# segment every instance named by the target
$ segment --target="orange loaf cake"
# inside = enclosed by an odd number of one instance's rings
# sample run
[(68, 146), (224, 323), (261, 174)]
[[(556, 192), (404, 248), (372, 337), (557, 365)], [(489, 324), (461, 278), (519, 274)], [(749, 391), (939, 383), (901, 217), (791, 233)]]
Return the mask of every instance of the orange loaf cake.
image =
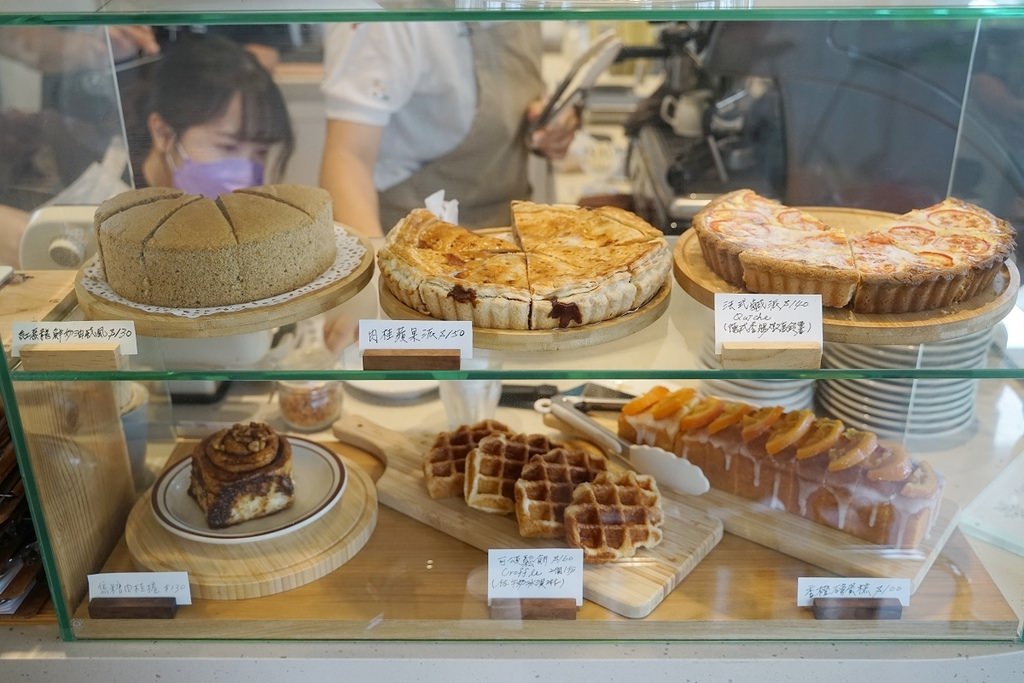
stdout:
[(663, 447), (702, 469), (713, 488), (778, 509), (845, 532), (874, 544), (913, 549), (923, 540), (935, 519), (941, 497), (942, 479), (926, 461), (913, 461), (901, 446), (880, 442), (874, 433), (846, 427), (840, 420), (818, 417), (808, 410), (785, 411), (779, 406), (759, 407), (698, 394), (690, 389), (671, 392), (663, 387), (657, 387), (624, 406), (618, 422), (618, 435), (631, 442)]
[(215, 200), (167, 188), (149, 188), (124, 192), (100, 204), (93, 220), (105, 279), (113, 291), (133, 302), (168, 307), (204, 307), (239, 304), (278, 295), (308, 284), (322, 274), (336, 259), (336, 241), (329, 194), (323, 189), (299, 185), (266, 185), (223, 194)]

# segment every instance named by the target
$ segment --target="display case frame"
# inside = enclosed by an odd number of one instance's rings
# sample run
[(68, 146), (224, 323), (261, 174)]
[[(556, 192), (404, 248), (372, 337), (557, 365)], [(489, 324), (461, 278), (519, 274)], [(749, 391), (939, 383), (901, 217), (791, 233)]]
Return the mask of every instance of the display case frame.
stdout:
[[(435, 630), (429, 639), (614, 640), (687, 640), (735, 638), (742, 640), (822, 638), (805, 620), (769, 617), (767, 626), (753, 615), (735, 618), (736, 603), (710, 618), (687, 613), (646, 624), (604, 616), (563, 624), (517, 622), (513, 629), (480, 622), (478, 616), (420, 617), (415, 603), (430, 584), (416, 585), (403, 601), (416, 617), (387, 620), (371, 631), (362, 615), (374, 605), (353, 606), (352, 618), (308, 615), (300, 602), (291, 618), (245, 617), (245, 609), (219, 622), (216, 603), (194, 620), (180, 618), (164, 624), (90, 620), (84, 600), (84, 575), (100, 570), (131, 567), (121, 544), (121, 528), (135, 495), (129, 472), (120, 467), (97, 469), (82, 478), (83, 468), (68, 465), (58, 449), (46, 451), (40, 430), (24, 429), (34, 423), (59, 434), (65, 397), (79, 392), (95, 397), (96, 414), (81, 416), (87, 431), (109, 432), (115, 418), (114, 382), (229, 381), (248, 386), (289, 379), (367, 380), (448, 380), (497, 378), (506, 382), (554, 380), (566, 385), (594, 379), (617, 384), (640, 381), (697, 382), (704, 380), (931, 381), (964, 379), (978, 382), (992, 401), (1016, 388), (1024, 373), (1014, 362), (1013, 343), (1024, 340), (1024, 328), (1008, 328), (1005, 350), (983, 368), (849, 366), (808, 370), (728, 370), (704, 368), (697, 363), (701, 338), (684, 323), (701, 317), (702, 311), (675, 283), (670, 311), (637, 338), (599, 347), (570, 360), (556, 354), (538, 361), (535, 355), (508, 353), (490, 367), (456, 372), (329, 370), (317, 366), (299, 370), (168, 367), (163, 358), (133, 358), (126, 369), (99, 371), (53, 369), (28, 371), (13, 361), (0, 370), (0, 387), (12, 421), (21, 464), (37, 519), (49, 576), (55, 577), (54, 598), (63, 638), (270, 638), (410, 639), (427, 624)], [(464, 2), (439, 9), (421, 10), (412, 3), (387, 4), (383, 10), (353, 8), (344, 3), (323, 2), (276, 12), (249, 5), (243, 12), (208, 3), (167, 13), (156, 3), (125, 2), (81, 7), (9, 6), (0, 15), (0, 24), (53, 24), (91, 26), (100, 24), (185, 22), (218, 23), (372, 20), (471, 20), (499, 16), (532, 20), (596, 19), (687, 20), (785, 20), (904, 19), (929, 21), (1015, 19), (1024, 16), (1024, 8), (1015, 4), (979, 8), (958, 3), (848, 4), (750, 3), (738, 8), (728, 4), (707, 9), (700, 3), (658, 3), (639, 9), (631, 3), (584, 4), (568, 8), (512, 3), (497, 10)], [(1021, 622), (979, 562), (980, 574), (969, 583), (985, 586), (995, 605), (972, 618), (973, 629), (939, 617), (934, 625), (912, 620), (899, 626), (829, 623), (827, 640), (920, 639), (1021, 640)], [(1017, 423), (1011, 408), (1004, 407), (987, 427), (991, 432), (1012, 433)], [(388, 509), (378, 529), (417, 534), (398, 513)], [(988, 462), (992, 478), (1018, 454), (1011, 446)], [(732, 537), (720, 551), (738, 557), (760, 551)], [(59, 512), (66, 491), (46, 487), (58, 481), (79, 491), (72, 506)], [(117, 492), (100, 511), (87, 498), (100, 489)], [(364, 453), (339, 449), (372, 472), (380, 467)], [(970, 543), (958, 533), (954, 552), (972, 555)], [(452, 539), (430, 532), (419, 540), (449, 543)], [(367, 583), (375, 572), (371, 566), (354, 575)], [(280, 608), (269, 599), (253, 613)], [(358, 570), (350, 567), (336, 575), (342, 582)], [(456, 586), (446, 600), (468, 591)], [(463, 557), (468, 548), (445, 548)], [(309, 605), (325, 600), (313, 592)], [(976, 481), (970, 499), (984, 488)], [(635, 353), (623, 363), (627, 348)], [(707, 590), (716, 587), (712, 574)]]

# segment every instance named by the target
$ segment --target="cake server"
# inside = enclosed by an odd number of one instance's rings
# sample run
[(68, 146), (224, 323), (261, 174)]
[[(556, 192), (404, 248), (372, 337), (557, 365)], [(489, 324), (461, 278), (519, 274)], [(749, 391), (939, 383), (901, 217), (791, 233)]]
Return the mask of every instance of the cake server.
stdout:
[(710, 485), (702, 470), (685, 459), (658, 447), (634, 444), (623, 439), (587, 414), (588, 410), (619, 410), (631, 399), (607, 398), (590, 399), (583, 397), (561, 394), (548, 398), (542, 398), (535, 402), (534, 409), (543, 414), (549, 414), (591, 440), (603, 451), (618, 459), (633, 470), (653, 476), (660, 486), (688, 495), (699, 495), (709, 491)]

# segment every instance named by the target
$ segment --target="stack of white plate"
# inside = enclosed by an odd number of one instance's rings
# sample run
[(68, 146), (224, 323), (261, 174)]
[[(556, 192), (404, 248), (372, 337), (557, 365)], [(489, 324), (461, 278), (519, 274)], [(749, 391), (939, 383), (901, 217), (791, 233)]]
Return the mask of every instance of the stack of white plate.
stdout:
[[(746, 402), (757, 405), (780, 405), (787, 410), (797, 410), (811, 407), (814, 399), (813, 380), (805, 379), (705, 379), (700, 382), (700, 390), (704, 393), (728, 399)], [(698, 359), (699, 366), (709, 369), (721, 369), (721, 365), (714, 352), (714, 341), (713, 332), (705, 336)]]
[[(823, 380), (817, 383), (817, 401), (825, 411), (854, 427), (890, 434), (905, 434), (919, 436), (937, 436), (955, 433), (973, 422), (977, 381), (969, 378), (941, 378), (931, 379), (885, 378), (849, 380), (845, 379)], [(971, 369), (985, 366), (993, 331), (986, 330), (957, 339), (920, 345), (886, 345), (874, 346), (854, 344), (826, 343), (823, 351), (822, 368), (928, 368)]]

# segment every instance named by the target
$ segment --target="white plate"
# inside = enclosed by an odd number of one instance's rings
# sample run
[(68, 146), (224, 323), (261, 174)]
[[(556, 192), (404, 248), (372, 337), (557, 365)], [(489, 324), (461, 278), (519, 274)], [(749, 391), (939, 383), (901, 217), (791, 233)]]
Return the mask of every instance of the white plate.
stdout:
[[(864, 392), (862, 386), (841, 380), (828, 380), (819, 385), (819, 392), (833, 392), (853, 401), (876, 405), (876, 409), (887, 409), (905, 413), (911, 397), (895, 397), (870, 391)], [(958, 406), (965, 403), (972, 403), (975, 399), (975, 387), (973, 383), (967, 385), (961, 390), (950, 392), (943, 392), (941, 396), (923, 399), (917, 395), (913, 396), (913, 409), (915, 413), (925, 414), (941, 412), (954, 406)]]
[(790, 398), (813, 392), (813, 386), (809, 384), (805, 386), (775, 388), (765, 387), (754, 387), (736, 383), (732, 380), (707, 379), (702, 382), (710, 388), (737, 396), (741, 396), (749, 399), (766, 401)]
[[(876, 419), (898, 421), (902, 422), (907, 419), (908, 413), (906, 406), (897, 407), (886, 405), (881, 405), (872, 401), (844, 395), (837, 387), (826, 385), (821, 388), (819, 395), (860, 414)], [(909, 413), (910, 419), (915, 425), (934, 424), (940, 425), (946, 421), (958, 419), (966, 413), (973, 413), (973, 400), (962, 400), (931, 409), (925, 409), (916, 406)]]
[(384, 399), (399, 400), (408, 400), (423, 397), (438, 389), (438, 381), (428, 380), (345, 380), (344, 384), (359, 392)]
[(915, 419), (909, 422), (902, 419), (886, 419), (870, 415), (835, 401), (829, 396), (819, 395), (819, 403), (833, 416), (852, 426), (865, 429), (893, 434), (901, 434), (905, 432), (909, 434), (925, 436), (943, 436), (960, 430), (972, 422), (974, 416), (973, 410), (967, 410), (956, 419), (935, 422), (923, 421)]
[(157, 521), (171, 533), (189, 540), (213, 544), (234, 544), (272, 539), (295, 531), (313, 522), (333, 507), (340, 499), (347, 483), (345, 467), (337, 456), (320, 444), (298, 437), (288, 436), (292, 449), (293, 478), (295, 485), (294, 501), (291, 507), (265, 517), (248, 521), (222, 529), (211, 529), (201, 508), (189, 495), (191, 457), (185, 458), (161, 475), (152, 489), (151, 501)]
[[(902, 357), (893, 357), (859, 354), (841, 349), (832, 348), (825, 351), (823, 355), (826, 360), (845, 367), (900, 368), (914, 368), (918, 366), (919, 362), (917, 355)], [(987, 346), (974, 350), (952, 354), (941, 354), (929, 352), (922, 355), (920, 359), (920, 367), (965, 368), (984, 366), (988, 353)]]

